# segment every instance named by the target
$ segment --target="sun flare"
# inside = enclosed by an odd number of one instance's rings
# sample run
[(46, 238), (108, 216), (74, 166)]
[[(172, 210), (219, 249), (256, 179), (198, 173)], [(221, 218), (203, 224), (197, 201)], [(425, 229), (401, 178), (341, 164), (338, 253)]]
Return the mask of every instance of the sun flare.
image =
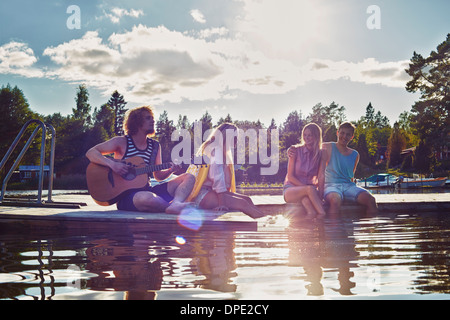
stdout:
[(327, 9), (316, 1), (300, 0), (276, 0), (262, 1), (246, 0), (244, 5), (245, 15), (241, 20), (239, 26), (240, 31), (247, 36), (246, 38), (263, 51), (270, 51), (274, 54), (297, 54), (303, 50), (305, 50), (310, 43), (320, 40), (324, 35), (321, 31), (326, 27), (327, 21)]

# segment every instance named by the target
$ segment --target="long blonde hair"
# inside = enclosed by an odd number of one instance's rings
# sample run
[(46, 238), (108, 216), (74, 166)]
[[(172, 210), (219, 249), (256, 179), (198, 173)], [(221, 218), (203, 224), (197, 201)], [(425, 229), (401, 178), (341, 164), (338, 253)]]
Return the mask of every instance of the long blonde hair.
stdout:
[(315, 160), (320, 159), (322, 144), (322, 131), (320, 127), (315, 123), (310, 123), (303, 127), (301, 138), (301, 142), (294, 147), (298, 147), (306, 145), (305, 144), (304, 138), (303, 138), (305, 130), (307, 129), (310, 131), (314, 138), (315, 142), (313, 146), (313, 159)]
[[(217, 127), (213, 130), (211, 132), (207, 139), (205, 140), (199, 148), (196, 154), (196, 156), (203, 156), (205, 152), (205, 150), (209, 145), (215, 141), (218, 132), (220, 132), (223, 140), (223, 142), (225, 142), (226, 132), (227, 130), (231, 130), (236, 131), (238, 130), (237, 126), (231, 123), (222, 123)], [(226, 155), (228, 159), (232, 161), (232, 158), (230, 154), (230, 150), (226, 150)], [(224, 159), (223, 158), (224, 164), (226, 159)], [(212, 155), (208, 155), (206, 156), (210, 156)]]

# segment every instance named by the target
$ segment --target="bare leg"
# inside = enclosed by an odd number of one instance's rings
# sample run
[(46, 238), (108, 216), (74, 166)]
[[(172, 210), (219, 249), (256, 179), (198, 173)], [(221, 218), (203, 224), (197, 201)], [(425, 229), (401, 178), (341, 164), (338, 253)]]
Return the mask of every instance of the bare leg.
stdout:
[(369, 214), (376, 214), (378, 211), (377, 204), (375, 198), (368, 192), (362, 192), (358, 195), (357, 202), (359, 203), (365, 206), (366, 206), (368, 215)]
[(249, 196), (237, 193), (233, 193), (231, 194), (235, 197), (240, 198), (246, 201), (250, 206), (254, 206), (256, 207), (252, 200)]
[(311, 210), (320, 215), (324, 215), (325, 213), (322, 204), (322, 200), (321, 200), (317, 190), (314, 186), (298, 186), (292, 187), (287, 189), (284, 194), (285, 201), (289, 203), (300, 203), (306, 196), (309, 200), (311, 205), (309, 211), (307, 206), (308, 213), (311, 213), (310, 209)]
[(195, 176), (186, 173), (181, 175), (174, 179), (169, 181), (167, 189), (169, 193), (175, 198), (166, 209), (165, 212), (168, 213), (178, 214), (183, 209), (190, 204), (184, 202), (191, 192), (193, 187), (195, 183)]
[(148, 191), (143, 191), (135, 194), (133, 198), (133, 202), (135, 206), (139, 211), (148, 212), (164, 212), (169, 205), (165, 200), (153, 193)]
[(234, 193), (226, 193), (225, 200), (225, 204), (231, 209), (235, 210), (239, 210), (243, 212), (253, 218), (259, 218), (265, 215), (255, 206), (250, 198), (246, 196)]
[(311, 202), (308, 197), (303, 197), (300, 202), (306, 210), (308, 219), (309, 218), (313, 218), (316, 216), (316, 212)]
[(329, 213), (332, 214), (339, 214), (340, 209), (342, 201), (342, 200), (339, 194), (334, 192), (332, 192), (327, 195), (325, 200), (329, 203)]
[[(263, 213), (252, 203), (250, 198), (238, 194), (226, 192), (224, 196), (224, 205), (231, 210), (236, 210), (241, 211), (253, 218), (258, 218), (263, 216)], [(207, 193), (201, 202), (200, 207), (204, 209), (213, 209), (219, 206), (218, 195), (212, 191)]]

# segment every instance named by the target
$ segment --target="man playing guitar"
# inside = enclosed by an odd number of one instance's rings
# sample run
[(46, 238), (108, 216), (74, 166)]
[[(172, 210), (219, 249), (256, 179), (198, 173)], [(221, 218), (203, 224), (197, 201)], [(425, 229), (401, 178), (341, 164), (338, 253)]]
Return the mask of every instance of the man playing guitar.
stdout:
[[(130, 168), (128, 164), (105, 157), (104, 155), (110, 154), (114, 154), (114, 159), (127, 159), (138, 156), (144, 160), (146, 165), (158, 165), (162, 163), (161, 148), (158, 142), (149, 138), (155, 135), (153, 107), (144, 106), (129, 110), (125, 115), (124, 124), (124, 128), (125, 136), (118, 136), (92, 147), (86, 154), (91, 163), (103, 166), (109, 168), (116, 174), (121, 176), (126, 175)], [(118, 210), (157, 212), (163, 212), (177, 214), (190, 203), (184, 202), (191, 192), (195, 182), (194, 176), (190, 174), (184, 173), (169, 181), (152, 187), (148, 185), (143, 188), (128, 190), (120, 195), (117, 205)], [(177, 171), (180, 167), (172, 163), (169, 169), (153, 172), (154, 178), (159, 181), (167, 179), (172, 173)]]

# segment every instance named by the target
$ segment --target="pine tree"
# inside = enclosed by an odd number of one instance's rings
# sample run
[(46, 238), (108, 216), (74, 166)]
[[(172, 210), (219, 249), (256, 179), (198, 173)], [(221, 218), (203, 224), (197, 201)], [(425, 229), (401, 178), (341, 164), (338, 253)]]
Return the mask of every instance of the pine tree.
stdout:
[(406, 85), (406, 90), (413, 93), (418, 91), (421, 95), (419, 100), (412, 107), (411, 113), (413, 114), (411, 126), (420, 139), (420, 143), (424, 152), (417, 153), (416, 157), (420, 157), (416, 161), (422, 169), (427, 167), (431, 167), (433, 160), (433, 154), (439, 154), (444, 150), (450, 146), (449, 131), (450, 123), (450, 33), (448, 33), (445, 41), (437, 46), (437, 50), (431, 52), (429, 57), (425, 58), (414, 51), (409, 68), (405, 70), (412, 78)]
[(400, 127), (400, 125), (396, 122), (389, 138), (387, 150), (388, 164), (389, 167), (393, 167), (400, 166), (402, 162), (401, 152), (406, 148), (406, 139), (404, 135), (403, 131)]
[(83, 84), (78, 87), (75, 99), (76, 103), (76, 108), (72, 108), (73, 114), (74, 119), (83, 121), (82, 122), (84, 127), (89, 127), (91, 124), (91, 114), (90, 116), (91, 107), (89, 103), (88, 102), (89, 98), (89, 94), (87, 89), (85, 85)]
[(112, 108), (114, 116), (114, 134), (117, 135), (123, 135), (123, 124), (124, 116), (127, 110), (125, 107), (127, 103), (124, 99), (123, 95), (119, 94), (120, 93), (116, 90), (111, 96), (111, 97), (108, 102), (108, 105)]
[(159, 119), (156, 124), (156, 137), (159, 142), (161, 146), (162, 158), (163, 162), (171, 161), (171, 151), (175, 143), (171, 141), (172, 134), (176, 129), (172, 120), (169, 120), (167, 111), (165, 109), (164, 112), (160, 115)]

